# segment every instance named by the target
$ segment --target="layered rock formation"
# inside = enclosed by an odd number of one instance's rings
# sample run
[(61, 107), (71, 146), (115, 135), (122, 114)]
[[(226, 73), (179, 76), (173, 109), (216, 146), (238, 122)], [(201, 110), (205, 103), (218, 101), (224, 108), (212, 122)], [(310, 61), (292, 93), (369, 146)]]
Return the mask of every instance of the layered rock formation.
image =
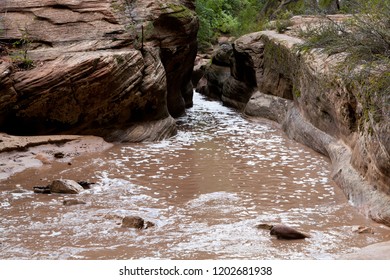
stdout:
[[(373, 118), (371, 110), (360, 98), (364, 93), (361, 88), (349, 86), (339, 73), (337, 65), (343, 61), (344, 54), (327, 55), (316, 49), (307, 53), (298, 52), (294, 47), (302, 41), (298, 38), (270, 31), (265, 31), (246, 35), (236, 40), (234, 44), (235, 53), (231, 65), (231, 75), (224, 80), (234, 79), (246, 86), (253, 94), (246, 106), (245, 113), (252, 116), (265, 117), (281, 123), (284, 130), (292, 138), (329, 157), (332, 163), (333, 178), (344, 191), (347, 197), (368, 216), (377, 221), (390, 226), (390, 103), (389, 96), (372, 96), (371, 101), (376, 104), (375, 108), (380, 108), (376, 114), (376, 119)], [(243, 102), (243, 94), (239, 91), (229, 97), (239, 103)], [(253, 71), (243, 71), (242, 64)], [(254, 79), (256, 88), (252, 87)], [(240, 76), (236, 73), (246, 73)]]
[[(30, 0), (24, 1), (10, 0), (0, 5), (0, 14), (4, 30), (0, 34), (2, 46), (8, 45), (8, 54), (3, 52), (0, 58), (0, 129), (6, 132), (16, 134), (42, 134), (55, 133), (92, 134), (102, 136), (111, 141), (133, 141), (156, 140), (172, 135), (176, 130), (174, 118), (183, 114), (186, 106), (191, 104), (192, 95), (191, 74), (196, 53), (196, 36), (198, 24), (194, 11), (193, 1), (144, 1), (110, 0), (101, 1), (89, 0)], [(28, 62), (28, 67), (22, 67)]]
[(238, 46), (227, 43), (223, 43), (212, 57), (210, 65), (205, 66), (205, 74), (200, 80), (196, 88), (197, 91), (212, 98), (221, 99), (224, 104), (241, 109), (243, 109), (251, 96), (256, 87), (256, 82), (254, 75), (253, 62), (246, 52)]

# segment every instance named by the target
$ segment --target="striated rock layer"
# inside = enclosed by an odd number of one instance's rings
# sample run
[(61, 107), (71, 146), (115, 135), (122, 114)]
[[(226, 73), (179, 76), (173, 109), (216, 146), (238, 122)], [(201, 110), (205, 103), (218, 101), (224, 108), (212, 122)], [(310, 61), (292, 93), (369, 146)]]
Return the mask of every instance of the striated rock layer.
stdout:
[[(245, 84), (252, 96), (248, 100), (244, 111), (247, 115), (267, 118), (279, 122), (290, 137), (331, 158), (334, 179), (343, 190), (352, 203), (361, 209), (366, 215), (379, 222), (390, 226), (390, 119), (389, 96), (373, 96), (371, 100), (381, 109), (375, 120), (370, 117), (370, 108), (365, 107), (360, 98), (364, 93), (361, 88), (348, 86), (339, 73), (337, 66), (344, 58), (344, 54), (326, 55), (317, 50), (306, 53), (300, 53), (293, 47), (303, 41), (295, 37), (270, 31), (264, 31), (246, 35), (234, 41), (234, 52), (230, 66), (232, 75), (224, 78), (225, 86), (230, 79)], [(228, 97), (238, 103), (244, 102), (247, 97), (239, 90)], [(232, 106), (239, 107), (233, 102), (229, 102)], [(226, 94), (222, 89), (222, 95)]]
[[(3, 30), (0, 34), (0, 42), (9, 49), (7, 53), (0, 53), (0, 129), (11, 134), (51, 134), (55, 133), (90, 134), (102, 136), (112, 141), (139, 141), (160, 139), (176, 133), (174, 118), (183, 114), (186, 106), (192, 102), (191, 74), (197, 49), (196, 38), (198, 23), (194, 10), (193, 1), (167, 1), (88, 0), (84, 1), (72, 0), (8, 0), (0, 6), (0, 11)], [(24, 69), (22, 65), (30, 60), (34, 65)], [(16, 41), (18, 48), (14, 47)]]

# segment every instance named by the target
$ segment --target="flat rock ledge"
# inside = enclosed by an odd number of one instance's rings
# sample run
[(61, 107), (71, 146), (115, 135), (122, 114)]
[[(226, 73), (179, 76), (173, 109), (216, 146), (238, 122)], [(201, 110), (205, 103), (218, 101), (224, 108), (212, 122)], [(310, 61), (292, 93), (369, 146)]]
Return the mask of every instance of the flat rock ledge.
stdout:
[(70, 165), (73, 158), (77, 157), (86, 153), (90, 153), (101, 152), (113, 146), (113, 144), (105, 142), (103, 138), (95, 136), (61, 135), (29, 136), (16, 136), (0, 133), (0, 180), (6, 179), (15, 174), (23, 171), (29, 168), (37, 168), (45, 165), (49, 165), (56, 161), (66, 163)]
[(0, 153), (5, 152), (19, 150), (24, 150), (30, 147), (42, 145), (47, 144), (58, 144), (65, 143), (71, 141), (80, 139), (83, 136), (73, 135), (57, 135), (35, 136), (17, 136), (9, 135), (4, 133), (0, 133)]
[(117, 130), (111, 133), (106, 139), (107, 141), (112, 142), (148, 142), (159, 141), (173, 136), (177, 133), (176, 120), (170, 116), (162, 120), (146, 122), (130, 126), (129, 128), (121, 130)]
[(383, 242), (370, 245), (359, 250), (353, 253), (346, 254), (339, 257), (338, 258), (338, 259), (343, 260), (390, 260), (390, 241), (386, 241), (388, 242)]

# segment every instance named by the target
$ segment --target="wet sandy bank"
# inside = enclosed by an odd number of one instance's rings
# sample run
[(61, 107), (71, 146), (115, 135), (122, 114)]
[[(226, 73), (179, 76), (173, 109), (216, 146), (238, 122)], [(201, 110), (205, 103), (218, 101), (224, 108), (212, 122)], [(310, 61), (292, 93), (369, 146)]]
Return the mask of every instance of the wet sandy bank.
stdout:
[(14, 136), (3, 133), (0, 133), (0, 180), (6, 179), (15, 174), (23, 171), (29, 168), (37, 168), (45, 165), (49, 165), (55, 161), (62, 162), (64, 166), (72, 164), (72, 159), (83, 154), (98, 152), (103, 151), (114, 145), (106, 142), (102, 138), (94, 136), (62, 135), (28, 136)]

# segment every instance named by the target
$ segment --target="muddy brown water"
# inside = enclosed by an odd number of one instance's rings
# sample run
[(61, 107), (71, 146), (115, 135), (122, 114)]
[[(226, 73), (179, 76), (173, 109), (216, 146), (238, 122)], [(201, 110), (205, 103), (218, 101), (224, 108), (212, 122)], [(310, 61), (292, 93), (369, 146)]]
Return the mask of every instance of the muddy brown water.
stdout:
[[(388, 228), (368, 220), (349, 204), (342, 192), (330, 178), (329, 163), (323, 156), (287, 138), (276, 124), (268, 121), (243, 118), (240, 114), (213, 101), (208, 101), (195, 93), (194, 100), (195, 106), (188, 111), (185, 117), (178, 119), (179, 132), (177, 136), (158, 143), (118, 144), (108, 150), (72, 159), (72, 165), (67, 165), (67, 159), (60, 159), (52, 164), (24, 171), (0, 182), (0, 259), (332, 259), (373, 243), (390, 240), (390, 232)], [(47, 184), (58, 178), (93, 181), (97, 184), (79, 195), (33, 194), (32, 186)], [(267, 231), (254, 228), (259, 223), (283, 223), (309, 233), (312, 237), (306, 240), (288, 241), (274, 239)], [(144, 230), (126, 229), (120, 227), (120, 218), (126, 215), (136, 215), (155, 223), (155, 227)], [(359, 225), (373, 227), (375, 234), (357, 234), (352, 230)], [(86, 201), (85, 205), (63, 206), (64, 198), (76, 198)]]

